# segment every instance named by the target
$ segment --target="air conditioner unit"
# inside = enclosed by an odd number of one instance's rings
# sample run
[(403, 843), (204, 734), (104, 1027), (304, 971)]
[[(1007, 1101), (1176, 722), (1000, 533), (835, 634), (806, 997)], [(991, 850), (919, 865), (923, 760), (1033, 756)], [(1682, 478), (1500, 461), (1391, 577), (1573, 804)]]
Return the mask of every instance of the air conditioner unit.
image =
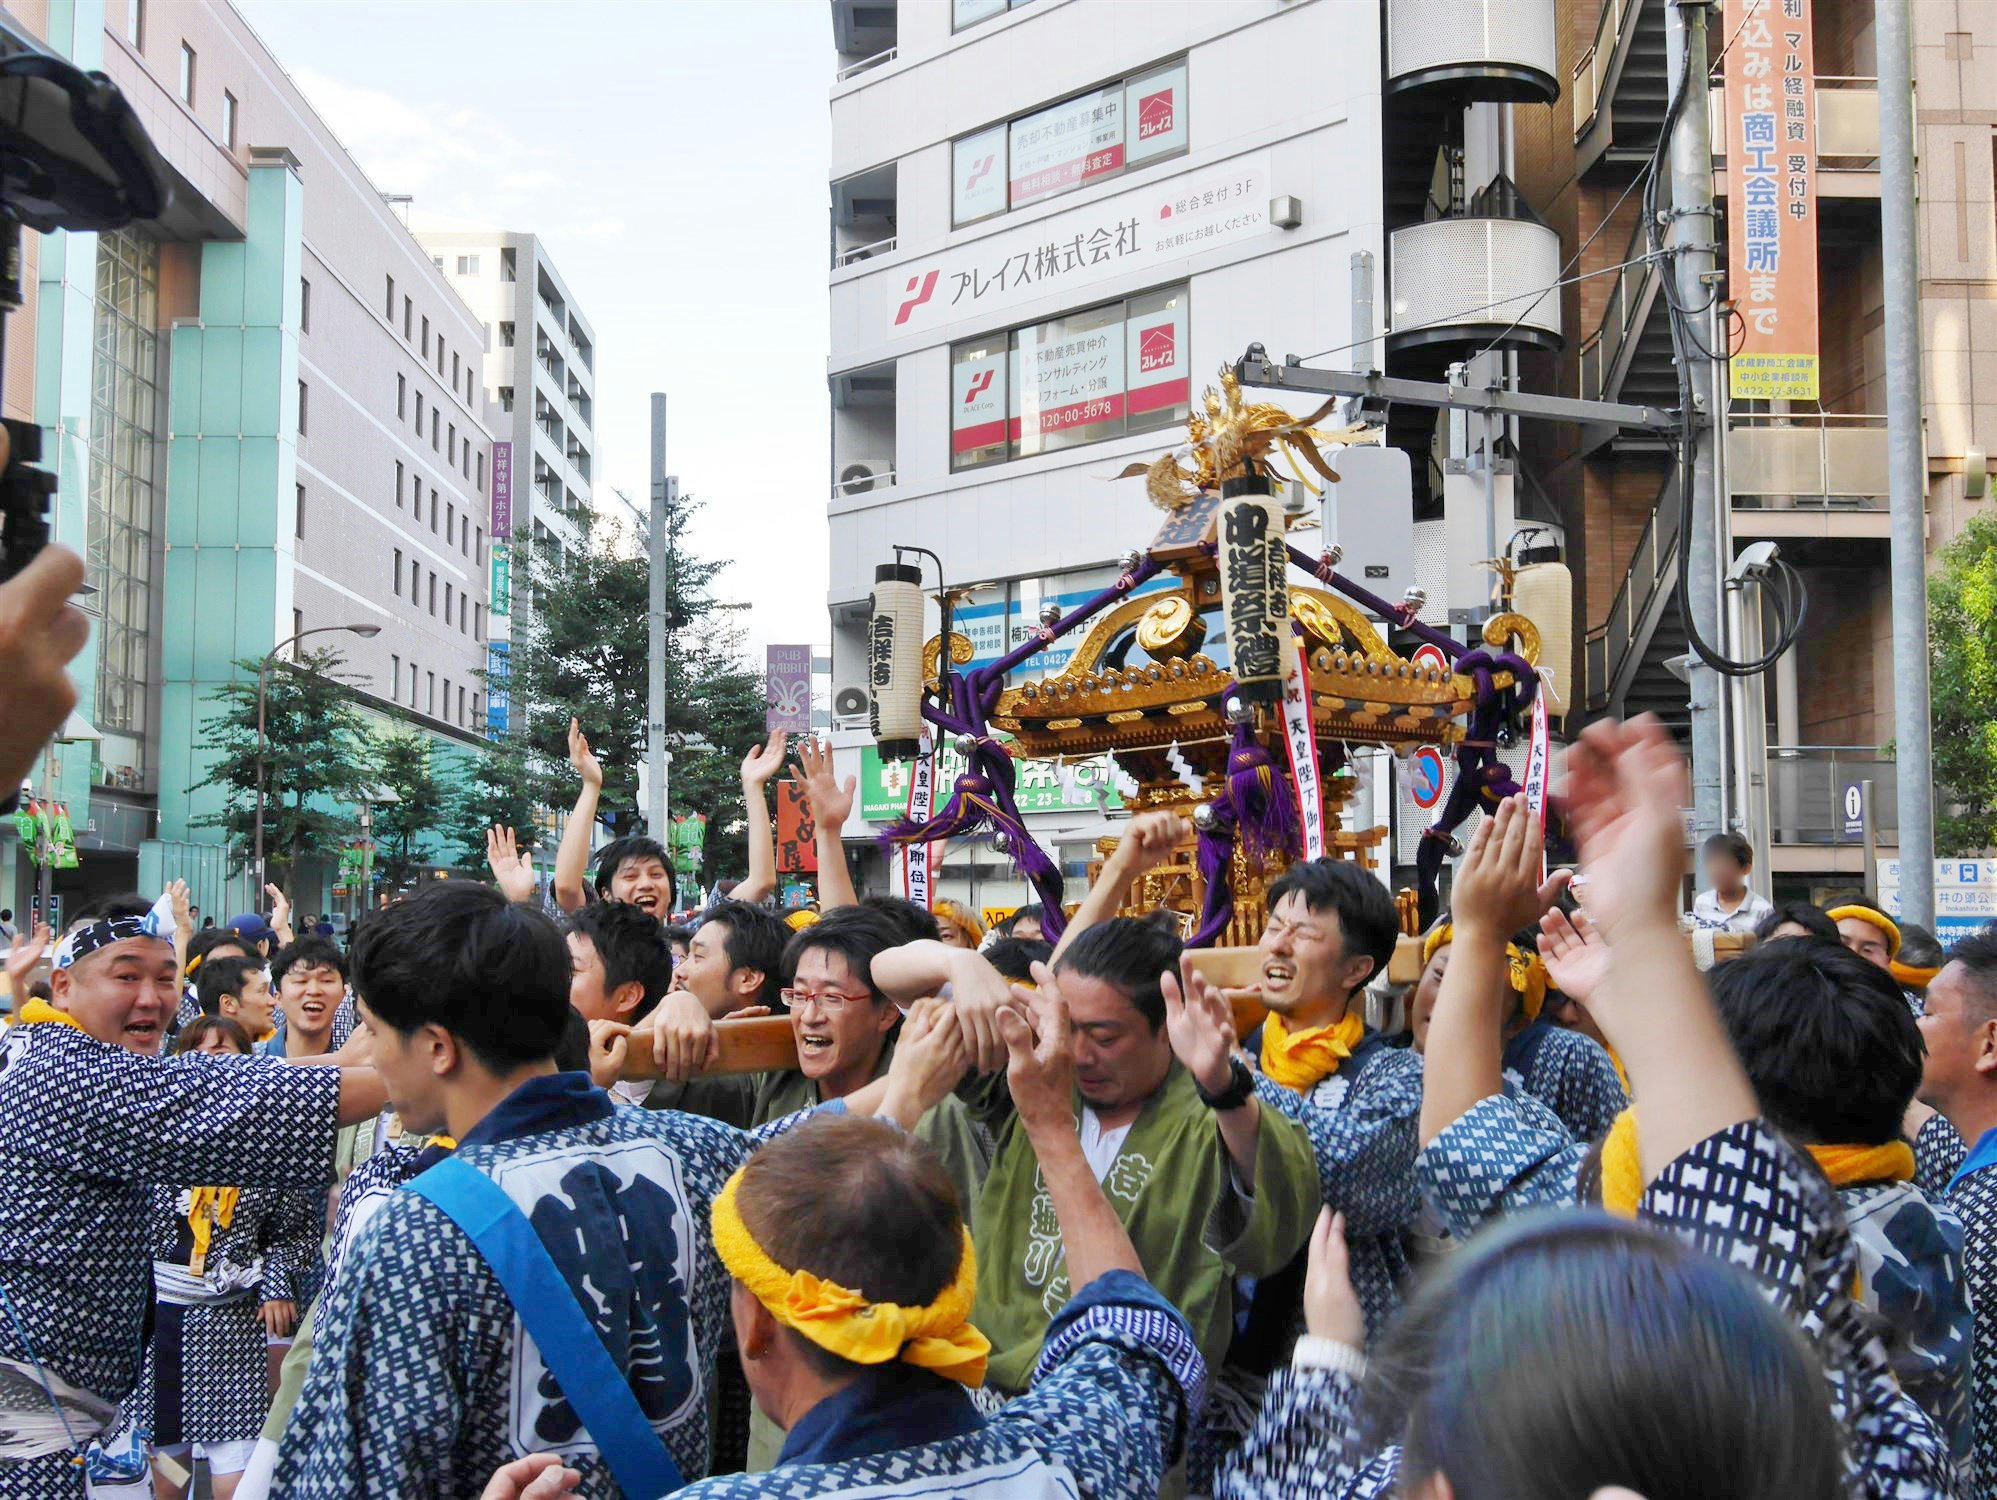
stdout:
[(849, 495), (865, 493), (892, 485), (894, 481), (894, 469), (892, 458), (868, 458), (849, 461), (839, 470), (838, 493)]
[(835, 689), (833, 701), (833, 716), (835, 723), (841, 727), (863, 727), (868, 723), (871, 706), (871, 697), (864, 687), (850, 685)]

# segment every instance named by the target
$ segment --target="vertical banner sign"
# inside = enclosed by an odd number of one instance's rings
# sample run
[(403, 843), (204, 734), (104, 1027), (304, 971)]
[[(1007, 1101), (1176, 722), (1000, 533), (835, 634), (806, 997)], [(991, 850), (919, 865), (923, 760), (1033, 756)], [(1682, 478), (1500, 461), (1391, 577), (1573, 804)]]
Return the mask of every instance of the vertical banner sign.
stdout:
[(1547, 877), (1545, 846), (1546, 814), (1546, 797), (1550, 758), (1549, 718), (1546, 703), (1547, 695), (1543, 683), (1533, 701), (1529, 751), (1524, 788), (1529, 812), (1534, 816), (1539, 832), (1540, 864), (1540, 879), (1543, 884)]
[(815, 873), (818, 867), (815, 843), (815, 827), (804, 782), (793, 777), (776, 781), (776, 869), (779, 874)]
[(1224, 485), (1219, 528), (1219, 559), (1225, 621), (1235, 681), (1243, 699), (1271, 703), (1281, 697), (1283, 669), (1282, 632), (1288, 619), (1286, 526), (1280, 505), (1268, 495), (1266, 478), (1229, 482), (1245, 487), (1230, 495)]
[(805, 732), (811, 729), (811, 694), (812, 648), (808, 645), (773, 645), (766, 647), (766, 731)]
[[(933, 807), (936, 754), (925, 734), (921, 750), (913, 762), (906, 816), (911, 823), (922, 824), (931, 819)], [(925, 841), (901, 846), (902, 882), (906, 899), (925, 908), (930, 907), (932, 898), (931, 845)]]
[(490, 568), (489, 609), (493, 616), (505, 617), (510, 615), (510, 543), (494, 544), (490, 552), (489, 563)]
[(1726, 157), (1729, 181), (1728, 286), (1743, 325), (1731, 335), (1736, 346), (1730, 362), (1730, 392), (1735, 399), (1819, 399), (1819, 306), (1814, 165), (1816, 151), (1811, 0), (1743, 0), (1725, 58)]
[(1289, 653), (1282, 700), (1286, 740), (1303, 837), (1303, 856), (1308, 861), (1325, 857), (1322, 795), (1307, 666), (1301, 629), (1292, 622), (1293, 646)]
[(492, 446), (492, 481), (490, 515), (490, 535), (496, 541), (508, 540), (511, 534), (511, 453), (512, 445), (510, 441), (497, 441)]

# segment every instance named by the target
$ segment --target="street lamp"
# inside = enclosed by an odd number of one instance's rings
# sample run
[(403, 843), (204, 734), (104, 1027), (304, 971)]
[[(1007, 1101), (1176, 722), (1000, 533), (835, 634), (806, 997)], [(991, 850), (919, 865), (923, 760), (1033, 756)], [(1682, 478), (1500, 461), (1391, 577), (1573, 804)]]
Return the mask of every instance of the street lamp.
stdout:
[(257, 685), (256, 796), (255, 802), (253, 863), (255, 868), (255, 887), (252, 892), (252, 906), (258, 907), (257, 899), (265, 883), (264, 837), (266, 725), (266, 695), (268, 670), (281, 651), (308, 636), (321, 633), (345, 632), (369, 639), (379, 633), (381, 627), (370, 624), (348, 624), (313, 628), (300, 632), (275, 644), (260, 662)]

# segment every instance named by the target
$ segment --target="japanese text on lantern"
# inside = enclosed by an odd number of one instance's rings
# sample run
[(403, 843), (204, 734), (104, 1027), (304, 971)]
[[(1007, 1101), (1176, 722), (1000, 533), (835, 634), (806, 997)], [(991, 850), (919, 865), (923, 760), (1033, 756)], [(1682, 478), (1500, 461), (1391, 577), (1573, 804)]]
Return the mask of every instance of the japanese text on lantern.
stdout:
[(1819, 399), (1819, 380), (1815, 157), (1817, 153), (1810, 0), (1745, 0), (1725, 54), (1725, 152), (1729, 182), (1728, 287), (1736, 311), (1726, 340), (1731, 344), (1730, 393), (1736, 399)]

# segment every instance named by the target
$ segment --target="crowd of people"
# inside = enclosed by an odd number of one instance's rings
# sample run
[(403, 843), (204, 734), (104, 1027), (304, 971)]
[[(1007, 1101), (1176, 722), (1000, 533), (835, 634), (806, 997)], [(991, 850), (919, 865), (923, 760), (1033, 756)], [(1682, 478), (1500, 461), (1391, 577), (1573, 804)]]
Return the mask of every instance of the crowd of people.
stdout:
[[(589, 847), (602, 775), (579, 726), (570, 739), (580, 790), (545, 885), (511, 829), (491, 830), (490, 881), (431, 881), (331, 938), (285, 908), (204, 926), (182, 889), (110, 901), (12, 939), (6, 966), (16, 1001), (0, 1058), (0, 1496), (144, 1495), (285, 1496), (834, 1496), (1608, 1497), (1997, 1496), (1997, 935), (1931, 954), (1876, 908), (1771, 906), (1746, 892), (1750, 850), (1726, 836), (1703, 850), (1710, 888), (1683, 917), (1685, 765), (1663, 730), (1643, 720), (1592, 725), (1568, 751), (1560, 797), (1579, 865), (1543, 878), (1541, 820), (1514, 797), (1476, 826), (1409, 985), (1390, 980), (1402, 913), (1380, 878), (1349, 860), (1294, 862), (1270, 880), (1254, 974), (1223, 988), (1170, 912), (1130, 912), (1133, 892), (1190, 834), (1172, 812), (1138, 814), (1065, 924), (1030, 906), (989, 932), (970, 910), (855, 893), (839, 841), (854, 795), (818, 742), (797, 751), (821, 855), (816, 907), (779, 915), (766, 788), (791, 758), (781, 735), (743, 760), (748, 872), (698, 904), (652, 839)], [(1703, 975), (1687, 927), (1758, 935)]]

